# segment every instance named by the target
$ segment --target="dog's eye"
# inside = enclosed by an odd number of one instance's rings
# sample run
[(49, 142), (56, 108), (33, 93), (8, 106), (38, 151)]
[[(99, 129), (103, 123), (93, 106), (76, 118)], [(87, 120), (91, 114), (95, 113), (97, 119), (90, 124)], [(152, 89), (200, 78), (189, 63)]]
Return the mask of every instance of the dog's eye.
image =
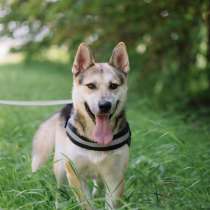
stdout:
[(94, 90), (92, 89), (96, 89), (96, 85), (94, 83), (90, 83), (86, 85), (88, 88)]
[(113, 90), (118, 88), (119, 86), (119, 84), (114, 83), (110, 83), (109, 88), (109, 89)]

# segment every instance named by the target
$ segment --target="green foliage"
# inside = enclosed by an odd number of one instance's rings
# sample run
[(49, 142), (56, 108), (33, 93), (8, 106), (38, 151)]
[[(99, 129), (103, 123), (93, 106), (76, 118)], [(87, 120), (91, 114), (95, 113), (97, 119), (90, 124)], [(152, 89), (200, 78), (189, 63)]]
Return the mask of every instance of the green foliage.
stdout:
[[(188, 103), (190, 99), (198, 94), (205, 92), (204, 98), (210, 98), (208, 93), (210, 85), (209, 67), (210, 57), (210, 40), (210, 10), (209, 1), (196, 0), (192, 1), (173, 0), (169, 1), (163, 0), (158, 1), (150, 0), (135, 1), (125, 0), (118, 1), (108, 0), (104, 1), (98, 0), (44, 0), (29, 0), (25, 1), (19, 0), (2, 0), (1, 6), (3, 13), (0, 20), (3, 28), (0, 33), (4, 35), (16, 38), (21, 34), (20, 29), (22, 29), (23, 40), (23, 44), (14, 50), (26, 52), (27, 58), (31, 58), (35, 54), (40, 54), (40, 51), (54, 45), (67, 47), (70, 55), (82, 40), (91, 44), (94, 49), (97, 59), (107, 59), (113, 46), (120, 41), (124, 41), (128, 46), (131, 62), (132, 69), (138, 71), (138, 78), (143, 87), (148, 85), (148, 80), (150, 85), (147, 93), (162, 100), (166, 103), (176, 100), (184, 101)], [(145, 92), (145, 87), (140, 89)]]

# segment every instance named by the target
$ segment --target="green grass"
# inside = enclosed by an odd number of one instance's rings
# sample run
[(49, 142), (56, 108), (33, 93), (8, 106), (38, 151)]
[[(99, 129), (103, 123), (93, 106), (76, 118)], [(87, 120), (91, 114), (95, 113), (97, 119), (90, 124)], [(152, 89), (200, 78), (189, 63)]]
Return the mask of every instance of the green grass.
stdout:
[[(128, 101), (128, 117), (132, 130), (133, 134), (129, 169), (126, 175), (126, 182), (125, 193), (123, 201), (124, 205), (123, 209), (140, 209), (144, 210), (177, 209), (196, 210), (201, 209), (206, 210), (210, 209), (210, 128), (209, 124), (197, 118), (193, 120), (186, 120), (184, 114), (164, 111), (158, 111), (152, 107), (148, 98), (141, 98), (141, 94), (131, 88), (132, 92), (131, 96)], [(39, 107), (29, 108), (0, 106), (0, 208), (5, 210), (20, 209), (26, 210), (35, 209), (43, 210), (50, 209), (54, 209), (54, 204), (56, 188), (56, 183), (51, 169), (52, 167), (50, 163), (48, 164), (35, 174), (31, 174), (31, 140), (36, 129), (41, 121), (42, 121), (61, 107)], [(71, 94), (71, 75), (69, 67), (54, 64), (36, 63), (26, 65), (22, 64), (0, 66), (0, 99), (52, 99), (69, 98)], [(78, 209), (77, 204), (71, 192), (70, 195), (67, 209)]]

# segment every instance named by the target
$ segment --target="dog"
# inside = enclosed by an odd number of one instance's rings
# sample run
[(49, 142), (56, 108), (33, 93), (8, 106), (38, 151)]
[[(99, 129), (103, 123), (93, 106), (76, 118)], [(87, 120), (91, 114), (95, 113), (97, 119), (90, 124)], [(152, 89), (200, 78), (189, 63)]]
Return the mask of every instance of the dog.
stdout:
[(59, 188), (68, 180), (71, 187), (77, 190), (76, 196), (82, 204), (82, 208), (88, 210), (93, 209), (88, 200), (90, 197), (87, 181), (90, 178), (103, 181), (105, 188), (105, 208), (109, 210), (117, 208), (124, 189), (124, 175), (128, 165), (131, 134), (126, 117), (125, 109), (128, 85), (127, 84), (129, 68), (129, 60), (126, 46), (123, 42), (119, 42), (113, 50), (110, 60), (106, 63), (96, 63), (94, 58), (89, 48), (85, 43), (81, 43), (78, 48), (73, 64), (72, 71), (73, 77), (72, 104), (68, 104), (60, 111), (56, 113), (47, 120), (41, 124), (35, 135), (33, 140), (32, 157), (32, 172), (37, 171), (47, 160), (50, 153), (54, 151), (54, 173)]

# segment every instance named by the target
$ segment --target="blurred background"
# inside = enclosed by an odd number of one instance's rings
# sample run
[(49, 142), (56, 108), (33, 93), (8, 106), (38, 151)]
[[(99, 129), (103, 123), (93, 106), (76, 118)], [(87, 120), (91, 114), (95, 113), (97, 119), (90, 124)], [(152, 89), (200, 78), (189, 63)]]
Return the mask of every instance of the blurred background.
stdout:
[(112, 49), (117, 42), (123, 41), (127, 44), (129, 52), (132, 72), (136, 73), (136, 79), (140, 94), (147, 94), (160, 100), (166, 102), (178, 102), (182, 105), (186, 105), (209, 106), (210, 102), (210, 19), (210, 2), (197, 0), (191, 1), (172, 0), (172, 1), (161, 0), (157, 2), (151, 0), (133, 1), (123, 0), (119, 1), (105, 0), (107, 1), (61, 0), (1, 0), (0, 15), (0, 55), (1, 62), (7, 61), (8, 57), (4, 57), (9, 50), (14, 53), (12, 58), (18, 60), (46, 59), (56, 62), (71, 62), (76, 48), (80, 42), (84, 41), (91, 45), (96, 56), (99, 61), (108, 60)]
[[(120, 41), (124, 41), (127, 45), (130, 59), (131, 69), (129, 76), (129, 88), (127, 114), (132, 131), (132, 142), (129, 168), (126, 177), (125, 195), (122, 200), (123, 206), (120, 210), (171, 210), (210, 210), (210, 69), (210, 0), (204, 0), (103, 0), (0, 0), (0, 99), (32, 100), (69, 99), (71, 95), (72, 80), (71, 73), (71, 66), (78, 44), (84, 41), (90, 45), (95, 56), (97, 62), (107, 62), (114, 47)], [(32, 175), (30, 166), (31, 158), (31, 141), (35, 131), (43, 120), (47, 118), (54, 112), (59, 110), (62, 106), (48, 107), (20, 107), (0, 106), (0, 209), (45, 210), (55, 209), (55, 200), (56, 184), (50, 165), (45, 166), (37, 173)], [(78, 205), (70, 189), (66, 210), (73, 209), (78, 209)], [(95, 201), (98, 209), (103, 209), (103, 197)]]

